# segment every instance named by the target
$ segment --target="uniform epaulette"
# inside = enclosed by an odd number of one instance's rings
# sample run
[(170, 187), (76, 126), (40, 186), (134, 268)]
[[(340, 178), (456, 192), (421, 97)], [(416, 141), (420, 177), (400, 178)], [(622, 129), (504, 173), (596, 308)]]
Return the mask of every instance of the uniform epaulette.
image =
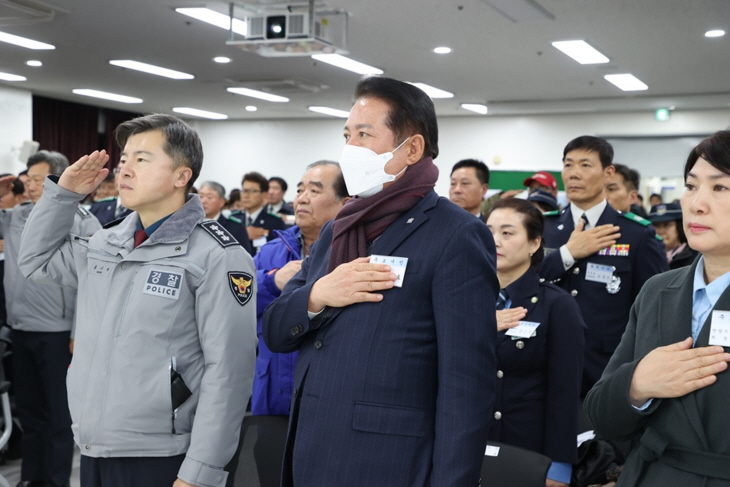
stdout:
[(663, 238), (657, 234), (655, 234), (655, 237), (658, 241), (663, 242)]
[(204, 220), (199, 225), (205, 230), (224, 248), (230, 246), (239, 245), (238, 241), (223, 227), (215, 220)]
[(234, 216), (229, 216), (228, 220), (235, 222), (233, 223), (243, 224), (242, 220)]
[(104, 225), (103, 226), (104, 229), (111, 228), (119, 224), (123, 221), (124, 221), (125, 217), (121, 217), (121, 218), (116, 219), (109, 222)]
[(640, 224), (644, 226), (648, 226), (652, 223), (650, 221), (643, 218), (642, 217), (631, 212), (628, 212), (624, 213), (620, 213), (623, 217)]
[(555, 210), (551, 211), (545, 212), (543, 214), (544, 217), (558, 216), (560, 213), (560, 211), (559, 210)]
[(272, 216), (274, 216), (280, 219), (282, 219), (282, 216), (276, 213), (273, 213), (269, 212), (268, 214)]
[(117, 198), (115, 196), (111, 196), (109, 197), (103, 198), (95, 201), (93, 204), (100, 203), (104, 202), (111, 201), (115, 200)]
[(91, 216), (92, 215), (87, 209), (82, 206), (78, 206), (77, 209), (77, 213), (83, 218), (87, 218)]

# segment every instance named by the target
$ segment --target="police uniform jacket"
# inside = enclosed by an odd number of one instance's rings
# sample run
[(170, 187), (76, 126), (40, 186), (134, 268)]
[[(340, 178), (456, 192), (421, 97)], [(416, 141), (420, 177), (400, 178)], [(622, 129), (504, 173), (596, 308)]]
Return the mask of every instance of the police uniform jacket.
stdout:
[(399, 216), (369, 248), (369, 254), (408, 258), (402, 285), (382, 292), (383, 300), (377, 303), (358, 303), (342, 308), (326, 308), (315, 320), (308, 319), (308, 297), (313, 283), (326, 274), (332, 238), (331, 222), (325, 225), (298, 273), (264, 313), (264, 338), (270, 349), (278, 353), (299, 350), (294, 379), (293, 402), (282, 485), (309, 486), (474, 486), (478, 484), (492, 410), (496, 373), (494, 349), (496, 337), (495, 305), (499, 287), (496, 277), (494, 242), (486, 226), (472, 215), (432, 191), (413, 207)]
[[(76, 306), (76, 289), (57, 285), (46, 285), (26, 279), (18, 268), (18, 255), (22, 234), (29, 216), (35, 205), (29, 201), (20, 204), (11, 209), (0, 210), (0, 230), (4, 239), (5, 264), (4, 285), (6, 299), (7, 321), (13, 329), (30, 332), (63, 332), (72, 330)], [(70, 228), (70, 233), (88, 238), (101, 228), (97, 219), (86, 210), (77, 205)]]
[[(83, 455), (94, 457), (163, 456), (187, 454), (177, 476), (192, 485), (223, 487), (227, 476), (223, 469), (236, 450), (239, 431), (252, 384), (256, 345), (254, 268), (252, 259), (218, 223), (206, 219), (197, 195), (189, 195), (186, 204), (173, 214), (144, 242), (134, 250), (132, 238), (140, 218), (135, 211), (115, 227), (102, 229), (89, 239), (66, 236), (80, 195), (64, 190), (47, 178), (44, 194), (30, 218), (19, 258), (20, 271), (34, 279), (57, 282), (79, 288), (76, 342), (67, 382), (74, 437)], [(177, 371), (193, 394), (173, 413), (171, 403), (171, 368)]]
[(126, 208), (116, 216), (117, 202), (118, 197), (109, 197), (98, 201), (92, 204), (89, 210), (93, 215), (95, 215), (101, 224), (103, 226), (115, 220), (125, 217), (131, 213), (132, 211)]
[[(697, 260), (693, 265), (670, 271), (648, 280), (631, 310), (629, 323), (620, 344), (599, 381), (586, 397), (584, 407), (597, 432), (609, 439), (633, 441), (633, 445), (616, 487), (657, 486), (725, 487), (730, 485), (730, 423), (728, 393), (730, 386), (730, 371), (719, 372), (715, 383), (679, 398), (653, 399), (648, 408), (639, 412), (629, 401), (630, 385), (636, 366), (651, 350), (684, 340), (692, 334), (693, 278), (697, 264)], [(708, 347), (712, 316), (711, 312), (697, 337), (696, 347)], [(714, 310), (730, 310), (730, 287), (717, 300)]]
[[(564, 266), (558, 247), (565, 245), (574, 229), (571, 206), (552, 216), (546, 216), (543, 244), (548, 252), (539, 270), (540, 275), (567, 291), (576, 299), (587, 326), (582, 394), (583, 396), (599, 378), (611, 355), (618, 345), (627, 323), (631, 306), (643, 285), (651, 276), (669, 270), (663, 243), (656, 238), (654, 228), (645, 220), (628, 218), (607, 205), (595, 225), (611, 224), (619, 226), (621, 236), (613, 247), (576, 261), (567, 271)], [(597, 282), (586, 279), (586, 272), (591, 264), (611, 266), (612, 278), (610, 283)]]
[(521, 447), (544, 454), (554, 461), (571, 464), (577, 462), (576, 436), (578, 432), (578, 415), (582, 370), (585, 326), (578, 306), (569, 294), (539, 277), (535, 269), (531, 269), (507, 287), (511, 308), (524, 307), (529, 311), (522, 321), (540, 323), (533, 337), (516, 339), (506, 334), (507, 330), (499, 331), (497, 342), (497, 383), (493, 422), (490, 427), (489, 439)]

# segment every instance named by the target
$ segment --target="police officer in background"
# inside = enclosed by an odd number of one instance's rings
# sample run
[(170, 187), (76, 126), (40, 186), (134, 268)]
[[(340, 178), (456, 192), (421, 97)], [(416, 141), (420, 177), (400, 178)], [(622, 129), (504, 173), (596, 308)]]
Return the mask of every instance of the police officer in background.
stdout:
[(217, 221), (220, 225), (233, 235), (239, 243), (249, 254), (253, 255), (253, 248), (248, 237), (248, 233), (242, 221), (235, 216), (231, 215), (227, 218), (221, 213), (226, 203), (224, 187), (218, 183), (210, 181), (202, 183), (198, 192), (199, 197), (207, 218)]
[[(43, 182), (48, 175), (60, 175), (68, 166), (68, 160), (61, 153), (42, 150), (29, 157), (27, 187), (30, 200), (11, 208), (0, 210), (0, 230), (4, 238), (5, 269), (4, 282), (8, 323), (12, 328), (11, 338), (13, 343), (13, 381), (16, 397), (16, 409), (23, 431), (21, 446), (22, 459), (20, 487), (32, 487), (50, 485), (56, 487), (69, 484), (72, 465), (73, 443), (66, 388), (66, 375), (71, 359), (70, 343), (76, 305), (76, 290), (68, 287), (50, 286), (27, 280), (18, 268), (18, 256), (23, 232), (30, 214), (43, 194)], [(101, 228), (96, 218), (76, 203), (69, 207), (68, 225), (64, 233), (87, 238)], [(0, 178), (0, 196), (4, 197), (11, 193), (14, 176)]]
[(110, 182), (114, 184), (115, 189), (111, 196), (99, 199), (89, 208), (90, 212), (95, 215), (102, 225), (104, 225), (118, 219), (123, 218), (130, 214), (131, 210), (124, 207), (121, 202), (121, 199), (118, 193), (118, 168), (116, 168), (113, 176), (108, 176), (102, 184), (109, 184)]
[(607, 203), (604, 189), (614, 175), (613, 148), (606, 140), (591, 136), (582, 136), (570, 141), (564, 149), (562, 178), (570, 205), (559, 213), (546, 217), (544, 240), (546, 255), (539, 272), (542, 277), (552, 281), (575, 297), (587, 325), (581, 398), (597, 382), (619, 342), (628, 321), (630, 308), (644, 283), (653, 275), (668, 270), (664, 249), (648, 221), (618, 212)]
[(24, 234), (19, 261), (22, 273), (35, 279), (79, 287), (75, 353), (68, 373), (69, 401), (75, 438), (81, 450), (81, 487), (224, 487), (227, 475), (223, 468), (233, 455), (252, 385), (256, 342), (254, 262), (233, 237), (216, 222), (206, 219), (198, 195), (188, 194), (202, 167), (203, 153), (199, 135), (183, 121), (173, 116), (157, 114), (126, 121), (114, 133), (122, 150), (119, 187), (124, 206), (135, 211), (116, 225), (103, 229), (89, 239), (67, 236), (77, 202), (90, 192), (107, 176), (105, 151), (80, 158), (57, 181), (46, 179), (46, 192), (29, 219), (29, 230)]

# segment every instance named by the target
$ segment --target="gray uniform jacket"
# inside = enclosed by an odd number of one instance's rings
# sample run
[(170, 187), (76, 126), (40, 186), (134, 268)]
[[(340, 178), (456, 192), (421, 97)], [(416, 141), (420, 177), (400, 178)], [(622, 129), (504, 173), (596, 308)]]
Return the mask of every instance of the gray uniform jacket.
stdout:
[[(224, 486), (228, 475), (223, 469), (236, 450), (241, 423), (252, 388), (256, 342), (255, 268), (252, 257), (214, 221), (204, 221), (204, 211), (196, 194), (189, 197), (185, 205), (171, 216), (141, 245), (133, 250), (133, 235), (140, 217), (135, 211), (114, 227), (102, 229), (90, 239), (67, 235), (79, 195), (63, 189), (47, 178), (44, 193), (30, 217), (19, 258), (20, 270), (32, 279), (56, 281), (79, 289), (75, 350), (67, 381), (73, 433), (83, 455), (94, 457), (158, 457), (187, 454), (177, 476), (194, 486)], [(173, 414), (171, 399), (171, 367), (176, 368), (192, 394)]]
[[(29, 215), (34, 206), (31, 202), (25, 202), (10, 209), (0, 210), (0, 231), (4, 240), (5, 263), (4, 286), (6, 297), (7, 320), (9, 325), (16, 330), (31, 332), (63, 332), (71, 330), (76, 306), (76, 289), (58, 286), (54, 283), (50, 285), (43, 284), (26, 279), (21, 273), (18, 267), (18, 254), (22, 233)], [(89, 238), (102, 227), (97, 219), (85, 209), (78, 207), (74, 215), (71, 233)]]

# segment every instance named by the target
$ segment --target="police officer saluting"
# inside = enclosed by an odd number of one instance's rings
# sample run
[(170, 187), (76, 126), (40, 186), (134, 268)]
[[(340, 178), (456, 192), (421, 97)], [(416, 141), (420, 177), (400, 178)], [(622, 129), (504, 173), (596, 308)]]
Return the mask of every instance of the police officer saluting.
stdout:
[(31, 215), (22, 241), (18, 267), (28, 278), (79, 287), (74, 356), (68, 374), (69, 402), (75, 439), (81, 450), (81, 487), (224, 486), (227, 475), (223, 469), (236, 450), (238, 434), (252, 385), (256, 340), (254, 265), (251, 257), (226, 230), (206, 218), (198, 196), (187, 193), (202, 169), (202, 146), (195, 131), (175, 116), (151, 115), (124, 122), (116, 130), (117, 141), (122, 148), (119, 185), (123, 206), (135, 211), (115, 226), (98, 231), (93, 237), (68, 236), (78, 201), (96, 188), (109, 172), (103, 167), (108, 158), (104, 151), (82, 157), (56, 180), (46, 178), (44, 195)]

